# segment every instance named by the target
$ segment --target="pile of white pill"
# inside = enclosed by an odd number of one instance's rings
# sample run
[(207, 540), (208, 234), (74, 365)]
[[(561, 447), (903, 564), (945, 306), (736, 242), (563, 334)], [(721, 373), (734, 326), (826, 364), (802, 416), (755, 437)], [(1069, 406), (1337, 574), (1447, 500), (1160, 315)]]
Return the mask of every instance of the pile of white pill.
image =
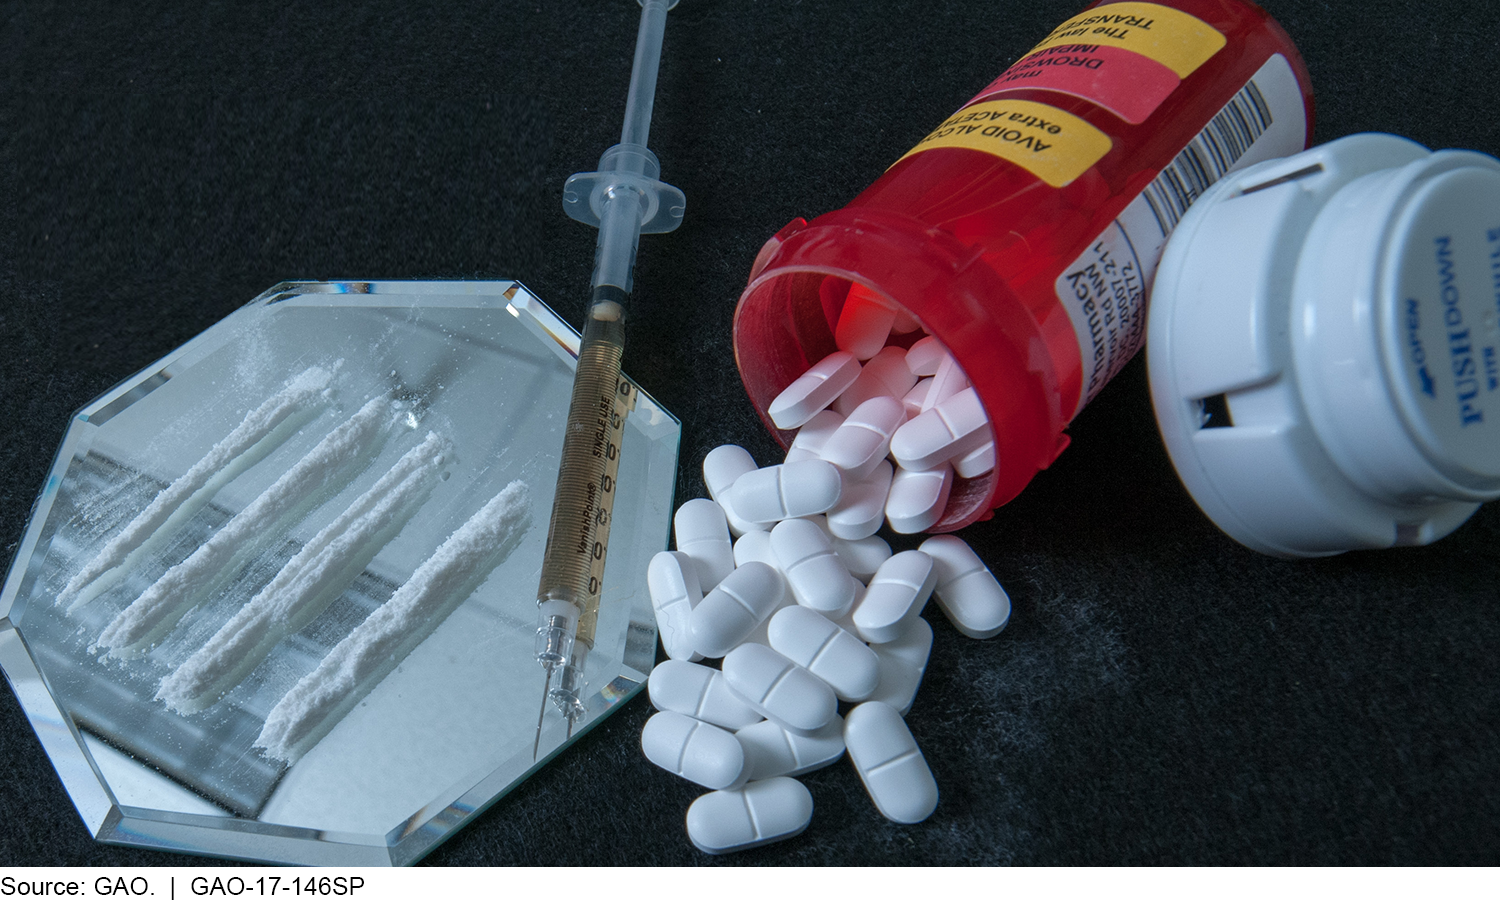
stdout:
[[(837, 351), (814, 365), (776, 397), (767, 411), (778, 428), (799, 429), (783, 464), (760, 468), (741, 446), (716, 447), (702, 462), (710, 499), (689, 500), (675, 514), (676, 550), (657, 554), (648, 570), (649, 589), (668, 660), (655, 668), (647, 685), (656, 713), (642, 732), (642, 749), (652, 762), (713, 791), (695, 800), (686, 814), (687, 833), (697, 848), (717, 855), (799, 835), (811, 821), (813, 798), (795, 776), (833, 764), (846, 750), (877, 809), (893, 822), (918, 823), (932, 814), (938, 802), (938, 786), (903, 718), (911, 707), (931, 650), (934, 632), (920, 615), (931, 596), (958, 630), (977, 639), (999, 634), (1010, 617), (1009, 597), (968, 545), (951, 534), (929, 538), (916, 550), (895, 553), (876, 533), (885, 522), (897, 533), (920, 533), (940, 520), (955, 477), (979, 478), (996, 464), (989, 424), (979, 399), (951, 354), (930, 334), (903, 348), (888, 342), (920, 327), (910, 316), (859, 285), (851, 288), (836, 329)], [(719, 669), (698, 661), (722, 659)]]
[(854, 539), (874, 534), (884, 519), (896, 533), (918, 533), (935, 525), (946, 507), (955, 478), (973, 479), (992, 471), (997, 461), (985, 408), (957, 362), (937, 338), (927, 334), (905, 348), (889, 343), (893, 335), (915, 331), (918, 324), (879, 296), (857, 284), (851, 287), (835, 330), (836, 351), (819, 361), (782, 391), (768, 406), (767, 413), (778, 428), (799, 430), (787, 456), (788, 465), (818, 459), (839, 468), (844, 486), (841, 501), (828, 512), (829, 529), (837, 536)]
[[(848, 472), (822, 458), (758, 469), (747, 450), (728, 444), (709, 452), (702, 465), (712, 499), (690, 499), (673, 518), (677, 550), (658, 553), (648, 568), (648, 585), (668, 660), (655, 667), (647, 683), (651, 701), (659, 711), (645, 724), (641, 747), (652, 762), (713, 791), (694, 801), (685, 817), (688, 835), (697, 848), (715, 855), (753, 847), (801, 834), (812, 818), (812, 797), (795, 776), (833, 764), (846, 750), (879, 812), (897, 823), (920, 823), (937, 807), (938, 787), (903, 718), (912, 705), (932, 647), (933, 631), (920, 615), (931, 595), (958, 630), (973, 637), (988, 638), (1003, 629), (1010, 615), (1009, 597), (968, 545), (950, 534), (927, 539), (919, 549), (897, 553), (871, 529), (855, 539), (841, 537), (831, 526), (846, 492)], [(698, 662), (704, 659), (722, 659), (719, 670)], [(852, 706), (841, 719), (839, 702)]]

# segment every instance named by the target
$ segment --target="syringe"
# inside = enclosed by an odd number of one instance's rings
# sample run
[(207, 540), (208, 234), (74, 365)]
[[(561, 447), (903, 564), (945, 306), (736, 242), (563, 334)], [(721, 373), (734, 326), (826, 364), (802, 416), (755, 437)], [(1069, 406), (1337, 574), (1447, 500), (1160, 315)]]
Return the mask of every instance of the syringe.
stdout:
[(682, 191), (658, 181), (659, 163), (647, 144), (666, 15), (677, 0), (639, 0), (642, 9), (621, 140), (602, 154), (598, 171), (573, 174), (564, 186), (564, 208), (570, 216), (598, 228), (591, 303), (584, 323), (538, 595), (539, 619), (535, 656), (547, 673), (533, 751), (536, 758), (549, 697), (567, 721), (568, 737), (586, 709), (583, 699), (585, 659), (593, 648), (625, 417), (636, 401), (634, 386), (620, 375), (624, 338), (624, 304), (629, 295), (639, 234), (669, 232), (679, 225), (686, 204)]

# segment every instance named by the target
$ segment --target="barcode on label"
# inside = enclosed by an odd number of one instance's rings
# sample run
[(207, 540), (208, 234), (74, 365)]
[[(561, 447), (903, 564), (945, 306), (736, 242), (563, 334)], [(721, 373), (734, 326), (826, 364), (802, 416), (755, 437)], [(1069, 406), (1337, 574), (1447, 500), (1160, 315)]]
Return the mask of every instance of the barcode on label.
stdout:
[(1170, 234), (1191, 203), (1227, 172), (1273, 123), (1270, 105), (1253, 80), (1245, 85), (1151, 183), (1141, 195), (1155, 216), (1163, 236)]

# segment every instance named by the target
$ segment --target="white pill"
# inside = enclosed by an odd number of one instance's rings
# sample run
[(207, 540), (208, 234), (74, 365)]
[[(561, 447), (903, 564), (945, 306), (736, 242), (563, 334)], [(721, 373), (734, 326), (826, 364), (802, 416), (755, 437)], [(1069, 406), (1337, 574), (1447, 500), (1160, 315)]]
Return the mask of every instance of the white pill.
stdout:
[(901, 716), (895, 708), (881, 702), (865, 702), (851, 710), (845, 720), (845, 741), (848, 753), (878, 810), (887, 818), (898, 823), (911, 824), (925, 820), (935, 809), (938, 802), (938, 788), (921, 752)]
[(803, 425), (819, 411), (825, 408), (856, 379), (861, 368), (858, 358), (846, 351), (836, 351), (820, 361), (795, 380), (770, 403), (767, 413), (778, 428), (789, 429)]
[(748, 531), (736, 539), (733, 546), (734, 558), (736, 566), (741, 566), (750, 561), (758, 561), (776, 567), (780, 567), (771, 547), (769, 531)]
[(742, 747), (734, 734), (721, 728), (675, 712), (658, 712), (649, 719), (642, 731), (641, 744), (644, 753), (651, 762), (690, 781), (715, 790), (739, 787), (745, 780), (745, 759)]
[(915, 341), (908, 350), (905, 357), (909, 371), (919, 377), (929, 377), (935, 375), (943, 357), (949, 355), (942, 343), (936, 337), (928, 336)]
[(934, 380), (930, 377), (919, 379), (914, 386), (901, 398), (908, 415), (908, 419), (916, 417), (923, 411), (923, 404)]
[(832, 689), (823, 681), (770, 648), (756, 643), (746, 643), (737, 647), (724, 658), (722, 671), (730, 687), (762, 715), (790, 730), (804, 734), (811, 734), (832, 721), (837, 711), (837, 699)]
[(825, 409), (818, 413), (798, 430), (789, 448), (784, 462), (789, 463), (821, 458), (819, 452), (828, 439), (843, 422), (843, 415), (830, 409)]
[(888, 496), (893, 475), (893, 468), (888, 460), (878, 460), (875, 468), (865, 479), (852, 483), (846, 479), (839, 503), (827, 512), (826, 521), (829, 534), (844, 540), (857, 540), (871, 536), (877, 532), (884, 518), (886, 501)]
[(744, 749), (748, 777), (751, 782), (779, 776), (798, 776), (830, 765), (844, 754), (843, 720), (836, 715), (827, 725), (808, 736), (788, 731), (770, 720), (764, 720), (741, 729), (735, 732)]
[(717, 855), (753, 848), (793, 837), (803, 832), (810, 822), (813, 811), (813, 801), (807, 788), (792, 777), (780, 777), (752, 783), (733, 791), (717, 791), (701, 796), (690, 805), (686, 815), (686, 829), (691, 842), (702, 852)]
[(726, 444), (715, 448), (705, 455), (702, 466), (706, 486), (712, 499), (719, 501), (731, 485), (741, 476), (758, 468), (750, 453), (738, 445)]
[(901, 335), (908, 334), (922, 328), (920, 321), (911, 313), (903, 307), (899, 307), (891, 328), (891, 333)]
[(869, 359), (883, 348), (889, 336), (897, 309), (893, 301), (861, 284), (853, 284), (850, 288), (835, 328), (835, 343), (839, 348), (850, 352), (861, 360)]
[(705, 657), (722, 657), (738, 644), (772, 613), (781, 600), (785, 589), (783, 578), (777, 570), (763, 563), (749, 562), (734, 570), (693, 608), (689, 624), (694, 649)]
[(768, 628), (771, 648), (809, 671), (829, 685), (840, 700), (861, 702), (873, 693), (879, 683), (879, 662), (874, 652), (857, 637), (815, 611), (799, 606), (794, 606), (779, 611), (773, 615)]
[(895, 640), (908, 620), (919, 615), (926, 604), (935, 584), (936, 574), (933, 558), (920, 551), (912, 550), (896, 554), (886, 561), (874, 575), (860, 603), (853, 611), (853, 623), (859, 637), (872, 643), (883, 643)]
[(736, 537), (751, 531), (765, 530), (762, 526), (745, 521), (728, 505), (726, 496), (729, 488), (739, 476), (755, 470), (757, 466), (748, 451), (736, 445), (722, 445), (710, 451), (705, 457), (703, 463), (703, 474), (710, 497), (722, 507), (731, 534)]
[(953, 357), (945, 354), (940, 362), (938, 369), (933, 377), (931, 386), (923, 399), (922, 412), (926, 411), (971, 385)]
[(1009, 597), (990, 571), (964, 541), (952, 535), (942, 535), (925, 540), (919, 549), (933, 557), (937, 576), (934, 594), (938, 604), (955, 628), (973, 638), (984, 639), (996, 635), (1006, 626), (1012, 608)]
[(833, 536), (830, 541), (835, 551), (853, 577), (865, 582), (872, 577), (882, 563), (892, 555), (891, 547), (884, 539), (874, 536), (850, 541)]
[(911, 708), (923, 677), (933, 641), (933, 633), (930, 625), (922, 617), (915, 617), (905, 623), (898, 638), (890, 643), (871, 645), (880, 662), (880, 682), (875, 692), (869, 699), (886, 703), (896, 709), (904, 716)]
[(834, 402), (831, 409), (839, 415), (847, 416), (862, 403), (876, 396), (902, 397), (913, 388), (918, 378), (910, 372), (905, 361), (905, 350), (892, 346), (883, 349), (865, 363), (858, 377)]
[(728, 491), (729, 504), (739, 516), (756, 523), (768, 523), (822, 513), (836, 505), (842, 494), (842, 476), (837, 466), (822, 460), (807, 460), (757, 470), (741, 476)]
[(890, 453), (902, 467), (914, 470), (932, 469), (955, 457), (961, 456), (992, 439), (987, 416), (975, 390), (971, 387), (962, 390), (902, 425), (892, 437)]
[(957, 477), (967, 479), (978, 478), (994, 469), (996, 462), (996, 453), (993, 441), (988, 441), (979, 448), (951, 461)]
[(711, 668), (686, 661), (667, 660), (655, 666), (648, 679), (648, 693), (653, 706), (658, 710), (676, 712), (725, 729), (736, 730), (763, 720), (762, 716), (731, 690), (720, 672)]
[(704, 498), (686, 501), (674, 514), (674, 527), (676, 538), (676, 549), (692, 558), (696, 564), (700, 587), (705, 592), (712, 590), (734, 568), (733, 551), (728, 526), (723, 510), (714, 501)]
[(822, 458), (838, 467), (853, 481), (865, 480), (889, 451), (892, 436), (906, 420), (905, 407), (899, 399), (887, 396), (877, 396), (866, 401), (856, 408), (828, 440), (820, 452)]
[(771, 532), (772, 547), (797, 603), (833, 618), (843, 615), (852, 605), (855, 593), (855, 581), (832, 548), (829, 537), (817, 523), (804, 519), (789, 519), (776, 525)]
[(943, 463), (940, 468), (924, 471), (915, 471), (899, 468), (894, 475), (886, 506), (886, 517), (892, 529), (899, 533), (916, 533), (928, 529), (939, 520), (946, 506), (953, 482), (953, 470)]
[(696, 564), (687, 554), (676, 551), (660, 551), (648, 563), (647, 582), (663, 647), (672, 659), (693, 661), (702, 657), (693, 650), (690, 622), (692, 610), (702, 599)]

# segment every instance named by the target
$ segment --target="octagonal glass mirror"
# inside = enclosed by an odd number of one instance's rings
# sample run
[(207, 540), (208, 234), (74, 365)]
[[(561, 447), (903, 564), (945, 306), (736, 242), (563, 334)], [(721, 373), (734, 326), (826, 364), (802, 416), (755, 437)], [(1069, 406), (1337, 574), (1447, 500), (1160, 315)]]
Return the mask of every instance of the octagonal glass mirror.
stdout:
[[(569, 743), (563, 718), (549, 715), (536, 758), (532, 751), (544, 674), (534, 659), (536, 592), (577, 351), (577, 334), (515, 282), (320, 282), (280, 284), (181, 348), (84, 407), (73, 417), (0, 594), (0, 663), (87, 828), (100, 841), (235, 858), (306, 864), (403, 864), (415, 861)], [(631, 524), (612, 533), (595, 648), (587, 665), (586, 717), (572, 739), (640, 688), (653, 662), (656, 630), (644, 579), (650, 556), (667, 545), (680, 427), (650, 396), (639, 393), (622, 441), (615, 519)]]

